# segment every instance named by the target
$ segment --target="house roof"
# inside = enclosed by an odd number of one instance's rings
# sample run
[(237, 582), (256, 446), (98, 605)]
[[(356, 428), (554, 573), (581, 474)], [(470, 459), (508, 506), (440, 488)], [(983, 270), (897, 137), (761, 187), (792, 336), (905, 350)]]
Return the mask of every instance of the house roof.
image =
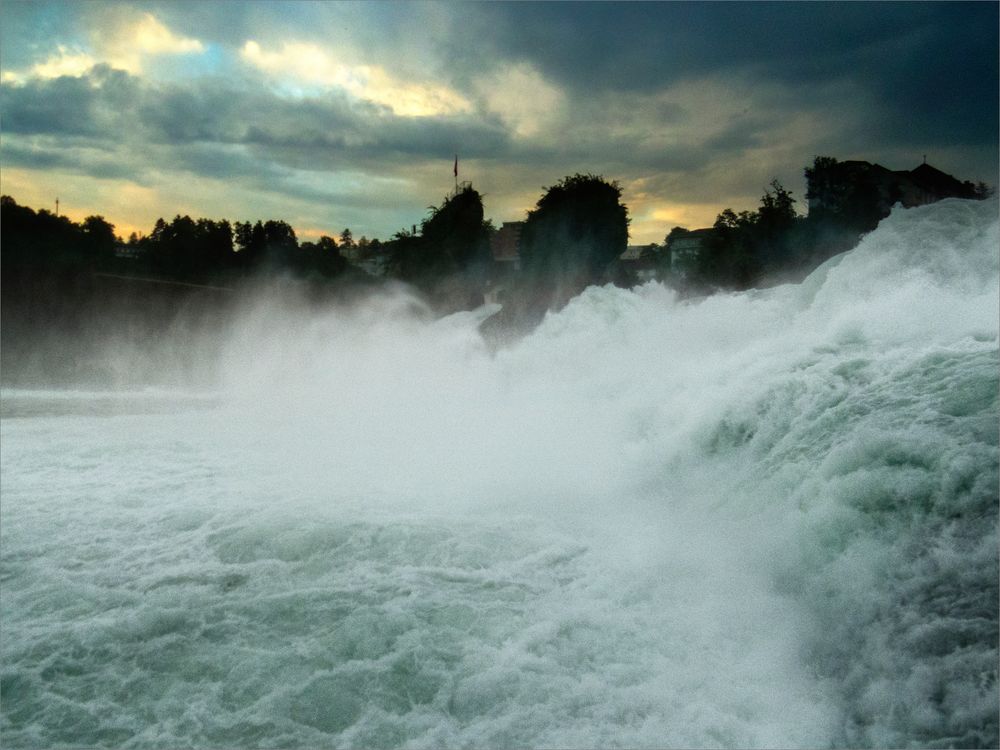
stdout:
[(644, 252), (650, 249), (653, 245), (648, 244), (644, 245), (629, 245), (624, 252), (620, 255), (620, 259), (626, 261), (642, 259), (641, 258)]
[(909, 172), (912, 179), (923, 189), (941, 194), (963, 193), (964, 185), (954, 177), (939, 170), (926, 163), (924, 163)]

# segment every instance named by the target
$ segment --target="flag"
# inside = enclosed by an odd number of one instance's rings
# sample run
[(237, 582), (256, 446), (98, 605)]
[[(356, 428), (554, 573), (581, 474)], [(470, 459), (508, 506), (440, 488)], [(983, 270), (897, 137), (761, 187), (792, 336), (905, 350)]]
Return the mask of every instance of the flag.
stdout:
[(458, 173), (458, 160), (457, 155), (456, 153), (454, 164), (454, 175), (457, 179)]

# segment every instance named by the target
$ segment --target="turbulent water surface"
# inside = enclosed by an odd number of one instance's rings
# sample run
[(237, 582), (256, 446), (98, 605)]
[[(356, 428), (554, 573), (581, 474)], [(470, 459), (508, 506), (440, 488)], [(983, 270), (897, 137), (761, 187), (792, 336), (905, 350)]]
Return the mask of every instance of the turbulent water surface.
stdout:
[(109, 393), (7, 391), (2, 394), (2, 740), (7, 747), (572, 746), (997, 746), (998, 239), (996, 203), (949, 202), (893, 214), (855, 250), (828, 263), (800, 285), (682, 303), (661, 286), (592, 288), (522, 341), (491, 355), (476, 332), (485, 311), (433, 321), (402, 296), (389, 295), (349, 311), (307, 315), (262, 302), (227, 339), (213, 392), (136, 391)]

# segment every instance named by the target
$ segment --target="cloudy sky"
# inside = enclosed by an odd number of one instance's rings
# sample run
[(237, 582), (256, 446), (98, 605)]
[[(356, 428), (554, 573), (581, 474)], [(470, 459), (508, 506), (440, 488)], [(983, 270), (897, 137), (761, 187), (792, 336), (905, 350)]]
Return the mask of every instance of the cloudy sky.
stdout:
[(754, 209), (768, 181), (777, 176), (801, 201), (805, 187), (801, 171), (818, 154), (877, 161), (893, 169), (913, 168), (924, 159), (961, 179), (998, 183), (998, 3), (618, 3), (82, 2), (4, 2), (0, 7), (0, 188), (22, 204), (53, 209), (57, 195), (64, 213), (77, 220), (97, 212), (116, 224), (119, 233), (148, 232), (157, 218), (183, 214), (235, 220), (284, 218), (306, 239), (350, 227), (355, 235), (384, 238), (421, 220), (453, 187), (453, 155), (459, 154), (461, 176), (484, 194), (487, 215), (497, 223), (522, 218), (547, 185), (575, 172), (593, 172), (620, 181), (632, 218), (632, 242), (661, 241), (672, 226), (708, 226), (723, 207)]

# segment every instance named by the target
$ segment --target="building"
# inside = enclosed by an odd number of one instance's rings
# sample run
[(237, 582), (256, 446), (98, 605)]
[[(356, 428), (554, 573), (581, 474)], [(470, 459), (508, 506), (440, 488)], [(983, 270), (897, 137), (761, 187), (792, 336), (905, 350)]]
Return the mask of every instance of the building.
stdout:
[(379, 252), (375, 253), (370, 253), (366, 256), (354, 262), (355, 266), (371, 276), (380, 277), (386, 276), (388, 272), (389, 260), (388, 254), (384, 252)]
[(523, 220), (516, 222), (503, 222), (501, 227), (490, 239), (491, 254), (495, 263), (514, 271), (520, 270), (519, 241), (524, 224)]
[(668, 237), (666, 244), (666, 252), (669, 253), (671, 274), (679, 278), (687, 278), (692, 272), (706, 241), (713, 233), (713, 228), (705, 228), (690, 230), (675, 228)]
[(978, 198), (975, 186), (969, 182), (961, 182), (957, 179), (929, 165), (925, 162), (907, 174), (915, 189), (904, 197), (904, 206), (921, 205), (950, 197), (961, 198)]
[(897, 203), (909, 208), (949, 198), (977, 198), (975, 186), (968, 182), (963, 182), (925, 163), (912, 170), (891, 170), (879, 164), (860, 160), (837, 161), (833, 159), (818, 158), (812, 170), (807, 170), (808, 189), (807, 194), (810, 215), (818, 214), (867, 217), (869, 221), (887, 216)]
[(656, 276), (657, 254), (660, 249), (655, 243), (646, 245), (628, 245), (626, 251), (620, 255), (619, 259), (623, 266), (631, 271), (640, 282), (648, 281)]
[(134, 260), (144, 256), (144, 249), (137, 243), (125, 243), (119, 240), (115, 244), (115, 248), (114, 252), (116, 258)]
[(525, 222), (521, 221), (514, 222), (503, 222), (500, 228), (490, 237), (490, 249), (494, 264), (493, 271), (484, 291), (484, 301), (488, 304), (503, 304), (506, 300), (511, 284), (511, 277), (520, 271), (519, 243), (522, 230)]
[(619, 260), (625, 263), (632, 264), (637, 263), (645, 257), (651, 252), (655, 245), (628, 245), (625, 251), (619, 256)]

